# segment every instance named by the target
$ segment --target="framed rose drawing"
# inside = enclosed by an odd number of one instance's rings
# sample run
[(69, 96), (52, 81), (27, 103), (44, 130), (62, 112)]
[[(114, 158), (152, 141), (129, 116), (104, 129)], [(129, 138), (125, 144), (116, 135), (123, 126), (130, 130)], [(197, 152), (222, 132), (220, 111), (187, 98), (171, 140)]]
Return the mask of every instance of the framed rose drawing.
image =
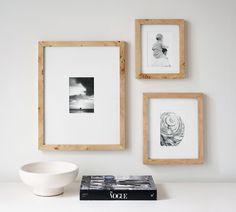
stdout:
[(143, 100), (143, 112), (144, 118), (143, 123), (144, 131), (144, 164), (195, 164), (203, 163), (203, 93), (144, 93)]
[(38, 74), (39, 80), (38, 89), (39, 95), (38, 104), (38, 131), (39, 135), (38, 146), (40, 150), (122, 150), (125, 146), (125, 43), (118, 41), (78, 41), (74, 42), (56, 41), (42, 41), (38, 43), (39, 58), (39, 67)]
[(142, 79), (146, 79), (177, 78), (184, 78), (185, 74), (185, 64), (184, 41), (184, 20), (180, 19), (137, 19), (135, 23), (136, 31), (135, 37), (136, 39), (136, 78)]

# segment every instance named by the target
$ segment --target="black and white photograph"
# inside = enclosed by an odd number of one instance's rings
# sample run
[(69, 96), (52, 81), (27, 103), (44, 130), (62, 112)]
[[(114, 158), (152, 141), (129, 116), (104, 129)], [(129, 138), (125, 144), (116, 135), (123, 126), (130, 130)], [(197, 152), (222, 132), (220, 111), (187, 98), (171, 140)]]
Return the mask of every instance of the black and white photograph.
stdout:
[(43, 41), (38, 43), (39, 53), (39, 72), (40, 76), (39, 83), (40, 93), (39, 102), (40, 106), (39, 115), (39, 119), (43, 121), (39, 126), (40, 137), (38, 140), (40, 149), (56, 150), (77, 150), (81, 151), (100, 150), (112, 150), (125, 148), (125, 109), (125, 80), (125, 42), (121, 41)]
[(69, 112), (72, 113), (94, 113), (94, 78), (92, 77), (70, 77), (69, 80)]
[(161, 114), (160, 119), (160, 142), (161, 146), (176, 146), (180, 144), (184, 137), (185, 126), (182, 117), (177, 114), (173, 112), (165, 112)]
[(81, 184), (81, 190), (150, 190), (155, 189), (155, 184), (151, 176), (123, 176), (103, 175), (98, 175), (94, 176), (83, 176)]
[(80, 189), (80, 200), (157, 200), (157, 189), (155, 183), (151, 175), (125, 176), (101, 175), (97, 175), (95, 176), (83, 176), (82, 179)]

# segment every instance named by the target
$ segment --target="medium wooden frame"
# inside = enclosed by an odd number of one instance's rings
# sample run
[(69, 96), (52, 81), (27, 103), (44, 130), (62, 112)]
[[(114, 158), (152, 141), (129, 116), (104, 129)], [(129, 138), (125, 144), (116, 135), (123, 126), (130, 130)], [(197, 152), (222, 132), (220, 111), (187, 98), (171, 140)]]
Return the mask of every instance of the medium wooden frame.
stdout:
[[(141, 79), (171, 79), (184, 78), (185, 76), (185, 50), (184, 43), (185, 45), (184, 36), (184, 20), (182, 19), (138, 19), (136, 20), (135, 21), (135, 45), (136, 50), (135, 54), (136, 60), (136, 78)], [(142, 29), (142, 25), (178, 25), (179, 27), (179, 73), (143, 73), (142, 70), (142, 40), (141, 35)]]
[[(201, 93), (144, 93), (143, 96), (143, 136), (144, 140), (143, 153), (143, 160), (144, 164), (202, 164), (203, 162), (203, 94)], [(149, 121), (149, 100), (153, 98), (174, 98), (197, 99), (198, 111), (198, 158), (196, 159), (153, 159), (149, 157), (149, 128), (150, 130)]]
[[(125, 65), (125, 42), (121, 41), (39, 41), (38, 44), (38, 149), (41, 150), (123, 150), (125, 147), (125, 110), (125, 80), (126, 76)], [(82, 46), (102, 47), (106, 47), (115, 46), (119, 47), (120, 57), (119, 55), (120, 71), (120, 105), (120, 144), (87, 144), (83, 145), (79, 144), (67, 144), (63, 145), (45, 144), (44, 137), (44, 130), (45, 126), (44, 117), (44, 103), (45, 105), (44, 96), (45, 89), (44, 84), (44, 62), (45, 58), (44, 51), (45, 47), (84, 47)]]

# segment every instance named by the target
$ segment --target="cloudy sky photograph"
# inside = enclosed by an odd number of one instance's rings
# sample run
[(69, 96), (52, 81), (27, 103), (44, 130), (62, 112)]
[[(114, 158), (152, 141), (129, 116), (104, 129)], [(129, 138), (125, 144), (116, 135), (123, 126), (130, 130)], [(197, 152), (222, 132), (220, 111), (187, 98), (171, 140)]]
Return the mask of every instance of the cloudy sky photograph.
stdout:
[(69, 109), (70, 113), (93, 113), (94, 111), (94, 78), (92, 77), (70, 77), (69, 80)]

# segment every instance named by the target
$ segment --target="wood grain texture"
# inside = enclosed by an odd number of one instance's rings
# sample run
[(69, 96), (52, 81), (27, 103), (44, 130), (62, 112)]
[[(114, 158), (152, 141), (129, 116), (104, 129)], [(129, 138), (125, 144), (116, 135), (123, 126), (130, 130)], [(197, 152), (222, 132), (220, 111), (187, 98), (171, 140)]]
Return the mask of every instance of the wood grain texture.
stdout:
[(102, 150), (100, 151), (109, 150), (123, 150), (123, 146), (119, 144), (105, 145), (77, 145), (71, 144), (57, 145), (43, 144), (40, 149), (41, 150), (61, 151), (93, 151)]
[(142, 74), (141, 69), (141, 50), (142, 52), (141, 45), (141, 25), (140, 20), (135, 20), (135, 64), (136, 78), (142, 78), (141, 75)]
[(143, 97), (143, 137), (144, 141), (143, 146), (143, 160), (144, 164), (148, 164), (149, 156), (149, 125), (149, 112), (148, 108), (149, 106), (149, 102), (148, 104), (149, 99), (148, 95), (144, 94)]
[[(201, 164), (204, 162), (203, 155), (203, 94), (201, 93), (144, 93), (143, 96), (143, 140), (144, 138), (143, 145), (143, 160), (144, 164)], [(149, 155), (149, 118), (150, 114), (149, 107), (149, 100), (153, 98), (185, 98), (197, 99), (198, 103), (198, 158), (196, 159), (162, 159), (150, 158)]]
[[(136, 78), (139, 79), (181, 79), (185, 77), (185, 23), (183, 19), (136, 19), (135, 22), (135, 60)], [(141, 40), (142, 42), (141, 33), (141, 29), (142, 25), (178, 25), (179, 27), (179, 48), (180, 46), (179, 53), (179, 72), (177, 73), (143, 73), (142, 68), (142, 49)]]
[(126, 118), (125, 120), (126, 114), (126, 80), (125, 61), (126, 61), (125, 58), (126, 57), (125, 52), (125, 42), (120, 42), (120, 145), (124, 150), (125, 146), (126, 135), (125, 131), (126, 125)]
[[(126, 103), (126, 98), (125, 91), (126, 85), (125, 78), (126, 80), (125, 59), (125, 42), (119, 41), (39, 41), (38, 44), (38, 149), (43, 150), (54, 150), (56, 151), (61, 150), (65, 151), (82, 150), (123, 150), (125, 147), (125, 142), (126, 136), (125, 132), (126, 126), (126, 106), (125, 101)], [(80, 144), (76, 145), (72, 144), (56, 145), (50, 145), (45, 142), (44, 133), (45, 122), (44, 121), (44, 71), (45, 73), (44, 66), (44, 48), (49, 47), (71, 47), (74, 46), (80, 47), (87, 46), (95, 46), (102, 47), (107, 46), (107, 47), (111, 46), (115, 46), (119, 47), (120, 53), (119, 61), (120, 63), (120, 144), (108, 144), (94, 145)]]
[(39, 41), (38, 46), (38, 146), (39, 150), (43, 145), (44, 141), (44, 64), (44, 48)]
[(125, 42), (117, 41), (39, 41), (40, 45), (44, 47), (70, 47), (76, 46), (80, 47), (85, 46), (120, 46)]
[(201, 93), (200, 92), (196, 98), (198, 99), (198, 135), (199, 139), (198, 148), (198, 154), (199, 156), (198, 161), (199, 163), (203, 163), (204, 162), (203, 151), (203, 101), (204, 95)]

